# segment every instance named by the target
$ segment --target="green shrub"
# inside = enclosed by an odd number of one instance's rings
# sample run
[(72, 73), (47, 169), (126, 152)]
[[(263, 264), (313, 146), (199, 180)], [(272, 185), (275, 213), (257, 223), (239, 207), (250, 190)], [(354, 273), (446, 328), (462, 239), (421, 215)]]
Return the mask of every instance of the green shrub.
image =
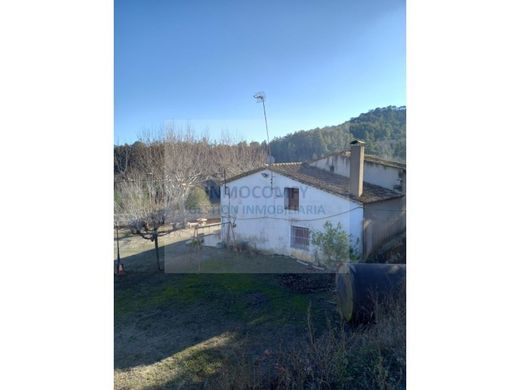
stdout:
[(200, 187), (194, 187), (189, 193), (185, 203), (185, 207), (189, 210), (195, 210), (206, 211), (210, 206), (210, 202), (208, 196), (204, 190)]
[(343, 230), (341, 225), (339, 222), (335, 228), (329, 220), (324, 225), (324, 231), (316, 231), (312, 233), (312, 243), (318, 250), (315, 255), (319, 262), (321, 254), (322, 256), (323, 254), (325, 263), (328, 266), (336, 268), (348, 261), (355, 261), (359, 260), (358, 250), (351, 244), (352, 237)]

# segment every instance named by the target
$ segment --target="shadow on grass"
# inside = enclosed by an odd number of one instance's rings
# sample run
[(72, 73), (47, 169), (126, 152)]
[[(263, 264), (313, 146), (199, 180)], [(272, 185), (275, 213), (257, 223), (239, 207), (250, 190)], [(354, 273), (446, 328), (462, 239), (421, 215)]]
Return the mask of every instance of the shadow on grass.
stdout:
[[(302, 293), (289, 288), (281, 282), (283, 275), (264, 273), (181, 273), (165, 274), (156, 270), (155, 250), (151, 249), (122, 259), (127, 275), (115, 277), (114, 311), (115, 329), (114, 365), (116, 370), (116, 388), (133, 388), (138, 387), (167, 388), (177, 384), (187, 387), (199, 385), (219, 371), (220, 364), (228, 359), (228, 354), (245, 353), (249, 356), (259, 355), (266, 349), (282, 344), (288, 344), (305, 337), (306, 313), (310, 301), (319, 323), (325, 324), (327, 319), (335, 317), (335, 307), (328, 302), (333, 298), (330, 292)], [(200, 251), (207, 260), (216, 259), (222, 262), (251, 261), (251, 257), (217, 248), (204, 248)], [(161, 261), (170, 255), (189, 256), (194, 255), (183, 241), (160, 248)], [(256, 255), (252, 258), (268, 267), (275, 261), (285, 261), (279, 257)], [(211, 343), (223, 335), (234, 335), (223, 344)]]
[(330, 294), (326, 293), (307, 294), (291, 291), (280, 284), (280, 276), (276, 274), (177, 274), (169, 275), (142, 272), (135, 275), (126, 275), (124, 280), (117, 281), (115, 291), (115, 346), (116, 368), (124, 368), (144, 364), (150, 364), (173, 354), (191, 345), (225, 332), (242, 332), (247, 335), (256, 332), (266, 332), (269, 339), (284, 333), (284, 328), (291, 329), (305, 324), (305, 312), (310, 301), (330, 299)]

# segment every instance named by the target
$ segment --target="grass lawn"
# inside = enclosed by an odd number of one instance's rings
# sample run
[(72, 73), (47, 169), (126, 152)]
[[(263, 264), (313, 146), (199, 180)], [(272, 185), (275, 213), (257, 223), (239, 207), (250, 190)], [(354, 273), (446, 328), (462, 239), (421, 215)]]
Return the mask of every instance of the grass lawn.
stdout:
[[(128, 274), (115, 278), (115, 385), (116, 389), (198, 388), (217, 379), (225, 366), (232, 364), (253, 365), (275, 351), (286, 348), (307, 337), (307, 312), (310, 304), (313, 321), (320, 327), (337, 318), (332, 292), (298, 293), (286, 287), (282, 282), (282, 275), (265, 273), (272, 268), (274, 273), (285, 269), (294, 272), (311, 272), (308, 268), (291, 259), (278, 256), (247, 255), (214, 248), (203, 248), (197, 255), (205, 266), (204, 272), (261, 272), (257, 273), (187, 273), (166, 274), (155, 271), (155, 252), (149, 250), (122, 258)], [(192, 259), (193, 253), (182, 243), (173, 243), (162, 247), (161, 256), (174, 256), (181, 259)], [(185, 272), (195, 272), (199, 265), (190, 260), (196, 267)], [(152, 248), (152, 244), (141, 239), (144, 244)], [(323, 274), (315, 277), (328, 277)]]
[(332, 275), (318, 272), (289, 258), (248, 253), (237, 253), (217, 248), (205, 248), (195, 252), (179, 240), (187, 237), (177, 236), (160, 240), (162, 261), (173, 266), (177, 273), (163, 273), (156, 270), (155, 254), (152, 242), (129, 236), (121, 251), (127, 275), (115, 277), (115, 362), (115, 389), (150, 389), (205, 388), (209, 389), (272, 388), (316, 388), (403, 389), (405, 384), (405, 312), (397, 308), (377, 318), (376, 325), (346, 331), (336, 311), (334, 293), (329, 287), (308, 293), (288, 287), (287, 278), (297, 273), (313, 285), (331, 286)]

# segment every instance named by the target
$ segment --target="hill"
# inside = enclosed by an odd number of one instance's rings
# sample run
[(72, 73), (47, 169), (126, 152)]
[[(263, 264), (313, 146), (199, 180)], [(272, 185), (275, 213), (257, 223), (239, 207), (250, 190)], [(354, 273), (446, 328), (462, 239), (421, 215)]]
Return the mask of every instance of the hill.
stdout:
[(366, 142), (366, 152), (383, 158), (400, 161), (405, 161), (406, 157), (405, 141), (406, 137), (406, 107), (389, 106), (384, 108), (377, 108), (338, 125), (294, 132), (283, 137), (275, 138), (271, 143), (271, 152), (277, 162), (305, 161), (349, 148), (349, 143), (354, 139), (360, 139)]

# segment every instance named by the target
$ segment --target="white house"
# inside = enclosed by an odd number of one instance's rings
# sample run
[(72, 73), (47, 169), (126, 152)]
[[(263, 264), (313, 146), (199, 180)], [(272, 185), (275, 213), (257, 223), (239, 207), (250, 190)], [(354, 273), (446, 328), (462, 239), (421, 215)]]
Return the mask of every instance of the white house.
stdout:
[(351, 145), (351, 150), (308, 162), (271, 164), (228, 179), (221, 187), (221, 198), (222, 240), (229, 242), (246, 242), (251, 246), (267, 252), (286, 255), (309, 261), (314, 260), (314, 249), (311, 243), (311, 233), (323, 229), (324, 222), (329, 221), (335, 225), (339, 222), (351, 238), (351, 243), (357, 246), (359, 254), (365, 257), (392, 236), (405, 230), (405, 178), (406, 168), (403, 164), (364, 155), (364, 143), (355, 140)]

